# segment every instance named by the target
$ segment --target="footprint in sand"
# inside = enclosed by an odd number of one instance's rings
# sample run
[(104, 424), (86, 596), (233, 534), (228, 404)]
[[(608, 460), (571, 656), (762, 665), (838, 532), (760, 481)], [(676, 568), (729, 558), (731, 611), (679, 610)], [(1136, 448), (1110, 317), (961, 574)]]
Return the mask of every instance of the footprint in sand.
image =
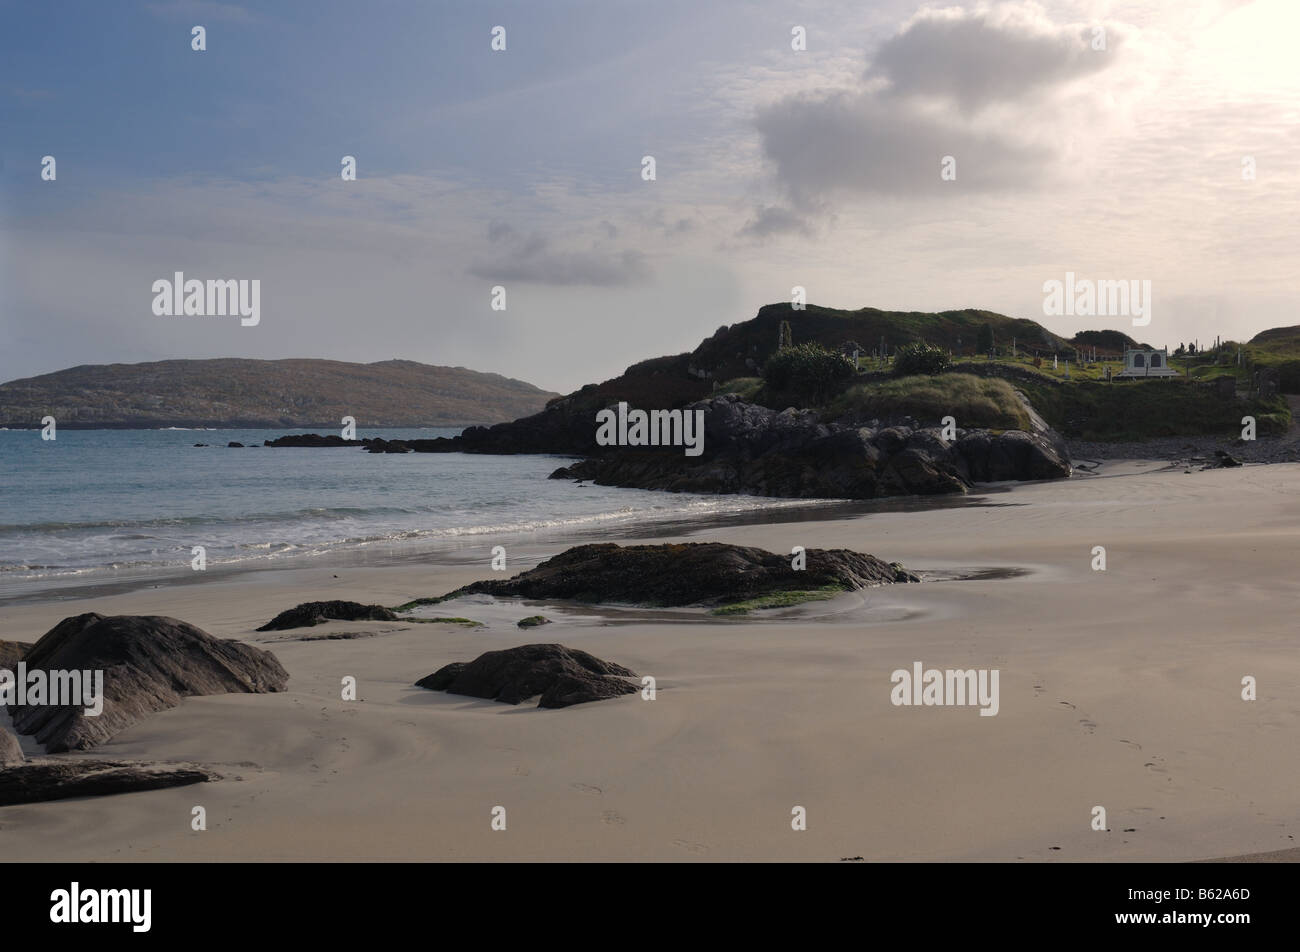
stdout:
[(1084, 727), (1089, 734), (1094, 734), (1097, 726), (1095, 722), (1087, 719), (1082, 719), (1077, 722)]
[(1120, 743), (1126, 744), (1140, 751), (1142, 750), (1142, 746), (1134, 742), (1124, 739), (1119, 739)]
[(602, 822), (608, 825), (616, 825), (621, 826), (626, 824), (626, 818), (614, 811), (605, 811), (601, 817)]
[(599, 787), (592, 785), (580, 783), (572, 783), (571, 787), (581, 792), (597, 795), (603, 794), (603, 790)]
[(707, 845), (682, 839), (676, 839), (672, 841), (674, 845), (691, 852), (699, 854), (706, 853), (709, 849)]

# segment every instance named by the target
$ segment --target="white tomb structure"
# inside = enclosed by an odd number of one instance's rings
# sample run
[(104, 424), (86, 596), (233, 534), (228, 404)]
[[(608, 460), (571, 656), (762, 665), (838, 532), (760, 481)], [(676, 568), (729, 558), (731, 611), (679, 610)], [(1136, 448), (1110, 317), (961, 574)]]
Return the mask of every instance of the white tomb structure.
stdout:
[(1172, 377), (1179, 376), (1179, 372), (1173, 369), (1169, 364), (1168, 352), (1167, 348), (1156, 349), (1148, 348), (1126, 348), (1124, 352), (1124, 368), (1116, 377), (1121, 378), (1146, 377)]

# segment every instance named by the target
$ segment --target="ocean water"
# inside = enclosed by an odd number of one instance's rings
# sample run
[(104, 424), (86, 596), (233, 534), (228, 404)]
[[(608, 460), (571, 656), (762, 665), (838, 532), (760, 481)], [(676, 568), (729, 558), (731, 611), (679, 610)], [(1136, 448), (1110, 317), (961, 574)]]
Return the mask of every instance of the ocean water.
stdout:
[[(208, 570), (305, 565), (323, 561), (360, 562), (468, 547), (484, 549), (514, 541), (580, 534), (747, 511), (804, 507), (808, 502), (747, 497), (676, 494), (606, 487), (545, 478), (568, 458), (553, 456), (489, 456), (466, 454), (369, 454), (357, 448), (266, 448), (261, 441), (301, 430), (60, 430), (55, 441), (42, 440), (40, 430), (0, 430), (0, 596), (23, 594), (74, 581), (92, 583), (100, 579), (151, 578), (191, 572), (192, 548), (205, 547)], [(460, 429), (371, 428), (358, 435), (391, 438), (454, 436)], [(228, 441), (244, 442), (245, 448), (227, 448)]]

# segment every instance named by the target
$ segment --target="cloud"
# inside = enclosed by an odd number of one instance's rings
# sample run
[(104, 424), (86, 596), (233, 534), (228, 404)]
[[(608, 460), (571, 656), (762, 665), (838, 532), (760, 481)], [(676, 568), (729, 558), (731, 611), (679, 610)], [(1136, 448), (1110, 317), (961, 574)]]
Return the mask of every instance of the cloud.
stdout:
[(767, 158), (775, 164), (778, 179), (801, 205), (833, 192), (934, 193), (951, 184), (939, 178), (943, 156), (954, 156), (961, 189), (983, 190), (1020, 187), (1036, 182), (1053, 156), (1050, 147), (1016, 140), (996, 130), (983, 130), (948, 121), (944, 117), (898, 107), (895, 102), (872, 95), (834, 94), (793, 98), (765, 109), (756, 122)]
[[(645, 254), (632, 248), (619, 251), (594, 248), (590, 251), (555, 249), (547, 237), (539, 233), (521, 234), (505, 221), (491, 221), (488, 227), (488, 240), (499, 250), (494, 261), (479, 261), (468, 268), (470, 275), (494, 281), (516, 281), (559, 286), (589, 285), (603, 287), (632, 285), (649, 280), (651, 273)], [(607, 239), (610, 230), (604, 229)]]
[(1005, 6), (972, 12), (958, 10), (922, 11), (879, 48), (866, 77), (884, 79), (892, 95), (936, 97), (954, 102), (964, 110), (976, 111), (992, 103), (1021, 100), (1105, 69), (1121, 39), (1118, 31), (1098, 24), (1105, 49), (1094, 49), (1094, 26), (1054, 26), (1034, 7)]
[[(922, 11), (880, 47), (869, 68), (849, 87), (791, 95), (758, 111), (755, 122), (764, 156), (774, 169), (778, 182), (805, 214), (829, 195), (846, 193), (950, 196), (952, 192), (1026, 190), (1039, 186), (1060, 167), (1071, 114), (1072, 83), (1110, 67), (1120, 31), (1107, 26), (1106, 50), (1093, 50), (1091, 26), (1053, 25), (1035, 5), (1004, 5), (972, 11), (958, 10)], [(793, 222), (773, 213), (744, 227), (752, 233), (776, 230)], [(941, 164), (948, 155), (956, 160), (956, 181), (941, 179)]]

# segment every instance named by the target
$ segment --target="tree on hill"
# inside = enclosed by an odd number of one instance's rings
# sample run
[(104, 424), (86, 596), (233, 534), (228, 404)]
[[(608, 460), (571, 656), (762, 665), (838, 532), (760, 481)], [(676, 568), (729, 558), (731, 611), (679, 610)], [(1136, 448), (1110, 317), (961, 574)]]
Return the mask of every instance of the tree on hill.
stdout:
[(989, 353), (993, 351), (994, 347), (994, 336), (992, 326), (986, 322), (980, 328), (977, 337), (977, 351), (981, 353)]
[(852, 378), (855, 372), (852, 360), (815, 342), (809, 342), (786, 347), (770, 357), (763, 367), (762, 375), (768, 387), (774, 391), (788, 393), (810, 399), (815, 403), (821, 403), (837, 392), (844, 382)]
[(1127, 348), (1140, 346), (1135, 340), (1123, 332), (1113, 329), (1091, 329), (1078, 332), (1072, 339), (1072, 343), (1078, 347), (1087, 348), (1094, 348), (1099, 352), (1111, 354), (1120, 354)]
[(916, 375), (935, 375), (943, 372), (950, 364), (949, 354), (941, 348), (932, 346), (922, 341), (905, 345), (897, 349), (893, 369), (894, 374), (899, 376)]

